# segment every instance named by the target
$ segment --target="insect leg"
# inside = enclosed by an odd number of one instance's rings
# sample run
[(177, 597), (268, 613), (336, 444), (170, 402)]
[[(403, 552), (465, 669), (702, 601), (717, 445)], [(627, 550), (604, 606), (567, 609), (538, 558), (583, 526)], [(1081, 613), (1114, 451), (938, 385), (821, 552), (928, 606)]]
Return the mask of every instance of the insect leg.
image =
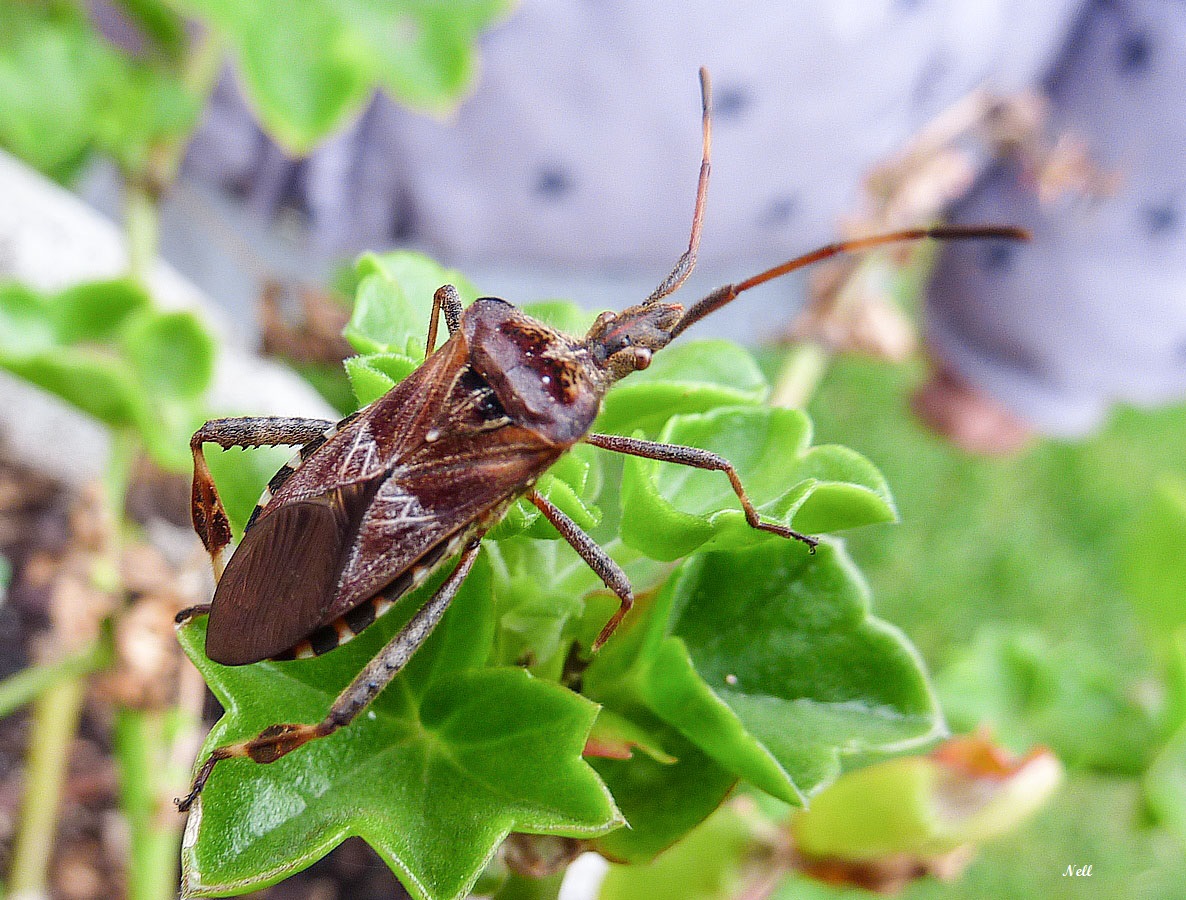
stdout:
[(702, 228), (711, 163), (711, 86), (707, 70), (701, 67), (700, 74), (702, 101), (702, 157), (689, 244), (688, 248), (680, 258), (671, 272), (644, 302), (649, 303), (657, 302), (675, 292), (689, 277), (696, 263)]
[(368, 706), (398, 674), (433, 631), (472, 568), (480, 550), (480, 536), (472, 539), (463, 552), (458, 565), (437, 591), (413, 617), (367, 665), (357, 677), (338, 695), (325, 718), (318, 724), (279, 724), (270, 726), (253, 739), (215, 749), (199, 769), (188, 795), (176, 802), (180, 811), (187, 811), (206, 784), (215, 765), (223, 759), (248, 758), (260, 764), (270, 763), (314, 739), (328, 736), (349, 723)]
[(451, 336), (460, 325), (462, 310), (461, 300), (457, 290), (452, 284), (446, 284), (439, 288), (434, 295), (433, 306), (430, 318), (425, 354), (426, 358), (434, 351), (435, 347), (439, 318), (439, 314), (443, 311), (448, 331)]
[(590, 433), (583, 440), (589, 444), (612, 451), (707, 470), (725, 472), (743, 508), (747, 522), (751, 527), (787, 538), (793, 538), (803, 542), (813, 551), (819, 542), (817, 538), (802, 534), (779, 524), (762, 521), (747, 494), (733, 465), (726, 458), (702, 449), (619, 436)]
[(232, 536), (229, 521), (210, 472), (203, 450), (204, 443), (215, 443), (223, 448), (286, 445), (306, 445), (324, 439), (326, 433), (336, 426), (327, 420), (277, 417), (273, 418), (235, 418), (211, 420), (201, 427), (190, 440), (194, 463), (194, 474), (192, 490), (192, 516), (195, 529), (211, 557), (216, 580), (220, 577), (227, 561)]
[(617, 595), (621, 605), (604, 627), (594, 642), (592, 650), (597, 651), (613, 633), (633, 605), (634, 599), (631, 585), (626, 575), (619, 565), (578, 526), (575, 522), (543, 496), (533, 489), (526, 494), (530, 500), (601, 579), (606, 586)]

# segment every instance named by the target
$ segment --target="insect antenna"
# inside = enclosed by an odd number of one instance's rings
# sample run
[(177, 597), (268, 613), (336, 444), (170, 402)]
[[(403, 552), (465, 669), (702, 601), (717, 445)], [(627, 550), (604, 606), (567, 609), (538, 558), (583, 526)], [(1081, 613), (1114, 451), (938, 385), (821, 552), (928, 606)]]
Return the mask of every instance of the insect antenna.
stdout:
[(768, 269), (743, 281), (718, 288), (688, 308), (671, 331), (671, 338), (676, 337), (694, 323), (721, 308), (749, 289), (781, 277), (798, 269), (835, 256), (853, 253), (888, 244), (925, 239), (958, 240), (994, 238), (1007, 240), (1028, 241), (1031, 234), (1025, 229), (1009, 226), (980, 226), (940, 225), (931, 227), (908, 229), (829, 244)]
[(690, 238), (688, 248), (681, 256), (670, 273), (643, 302), (643, 306), (655, 303), (677, 291), (687, 279), (695, 267), (701, 236), (711, 164), (711, 84), (707, 68), (701, 67), (699, 71), (702, 105), (702, 155)]

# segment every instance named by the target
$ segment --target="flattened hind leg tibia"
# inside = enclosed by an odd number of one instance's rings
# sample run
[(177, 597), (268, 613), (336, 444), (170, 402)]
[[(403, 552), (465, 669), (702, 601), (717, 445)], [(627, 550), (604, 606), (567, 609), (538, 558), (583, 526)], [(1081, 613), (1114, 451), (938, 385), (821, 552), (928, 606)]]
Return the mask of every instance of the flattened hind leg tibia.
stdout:
[(244, 758), (263, 764), (273, 762), (312, 740), (327, 736), (348, 724), (369, 705), (398, 674), (433, 631), (472, 568), (480, 549), (480, 537), (474, 537), (467, 546), (454, 570), (437, 591), (413, 617), (367, 665), (362, 671), (336, 698), (325, 719), (316, 725), (284, 723), (270, 726), (251, 740), (216, 748), (198, 770), (188, 795), (176, 801), (179, 811), (188, 810), (204, 788), (216, 764), (222, 760)]
[(250, 417), (211, 420), (196, 432), (191, 440), (194, 468), (192, 491), (192, 516), (194, 527), (211, 558), (216, 580), (220, 578), (230, 553), (232, 536), (230, 524), (207, 463), (203, 448), (205, 443), (216, 443), (224, 449), (232, 447), (247, 448), (278, 445), (303, 446), (324, 439), (326, 432), (334, 427), (334, 423), (325, 420), (279, 417), (266, 418)]

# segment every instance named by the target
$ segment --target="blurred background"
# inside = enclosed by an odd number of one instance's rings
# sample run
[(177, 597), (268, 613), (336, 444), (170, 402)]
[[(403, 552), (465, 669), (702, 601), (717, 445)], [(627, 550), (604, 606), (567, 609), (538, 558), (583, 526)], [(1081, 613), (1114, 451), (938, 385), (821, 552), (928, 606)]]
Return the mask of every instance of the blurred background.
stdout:
[[(565, 297), (590, 310), (619, 309), (648, 295), (687, 245), (701, 148), (698, 66), (713, 75), (713, 165), (699, 266), (678, 299), (688, 301), (834, 239), (941, 221), (1022, 225), (1035, 240), (910, 247), (819, 267), (759, 288), (696, 329), (751, 345), (778, 403), (807, 409), (819, 443), (843, 443), (873, 460), (891, 485), (902, 522), (854, 531), (846, 541), (871, 586), (876, 614), (904, 630), (925, 659), (953, 734), (982, 733), (1006, 756), (1046, 748), (1066, 771), (1060, 786), (1026, 787), (991, 838), (832, 868), (803, 860), (775, 820), (746, 797), (721, 811), (694, 852), (644, 876), (614, 866), (600, 889), (573, 880), (571, 897), (834, 897), (875, 887), (913, 897), (1186, 897), (1186, 310), (1186, 121), (1186, 9), (1156, 0), (837, 0), (788, 4), (467, 0), (461, 3), (36, 2), (0, 0), (0, 278), (37, 297), (130, 272), (160, 307), (158, 366), (178, 374), (147, 407), (134, 392), (163, 389), (128, 350), (128, 402), (96, 401), (96, 386), (126, 382), (86, 356), (28, 360), (32, 301), (9, 285), (0, 330), (0, 546), (8, 595), (0, 615), (3, 712), (39, 696), (40, 713), (17, 713), (0, 724), (0, 862), (10, 877), (70, 899), (123, 895), (127, 846), (169, 860), (179, 824), (157, 826), (152, 798), (118, 800), (109, 758), (146, 729), (184, 770), (197, 744), (141, 711), (156, 679), (175, 679), (190, 711), (202, 712), (203, 685), (151, 648), (94, 689), (61, 675), (105, 669), (93, 578), (64, 591), (58, 571), (103, 548), (101, 513), (86, 513), (88, 484), (128, 450), (93, 421), (137, 428), (155, 466), (117, 468), (158, 537), (122, 578), (158, 600), (124, 643), (152, 648), (175, 610), (206, 590), (185, 521), (187, 452), (154, 447), (211, 409), (328, 416), (354, 408), (341, 367), (358, 253), (410, 247), (461, 271), (483, 292), (515, 303)], [(364, 844), (354, 842), (260, 897), (393, 897), (397, 881)], [(61, 817), (28, 830), (26, 747), (39, 740), (74, 748), (40, 774), (65, 790)], [(59, 322), (44, 340), (55, 353), (77, 341)], [(48, 738), (40, 720), (82, 721)]]

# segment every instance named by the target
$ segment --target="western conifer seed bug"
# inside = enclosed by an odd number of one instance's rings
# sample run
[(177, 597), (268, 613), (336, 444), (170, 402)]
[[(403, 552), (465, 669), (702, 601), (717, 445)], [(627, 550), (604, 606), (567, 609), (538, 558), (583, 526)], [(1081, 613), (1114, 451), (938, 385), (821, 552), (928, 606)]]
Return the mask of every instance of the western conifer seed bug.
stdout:
[[(192, 438), (194, 470), (192, 505), (194, 525), (212, 559), (217, 585), (212, 602), (181, 613), (178, 622), (209, 613), (206, 653), (215, 662), (230, 665), (322, 655), (355, 636), (452, 556), (461, 556), (447, 580), (337, 698), (319, 724), (276, 724), (252, 739), (215, 749), (198, 771), (190, 792), (177, 806), (189, 809), (220, 760), (242, 756), (265, 764), (350, 723), (390, 683), (437, 624), (476, 560), (481, 537), (517, 498), (526, 495), (621, 601), (594, 643), (594, 651), (610, 637), (633, 603), (632, 587), (620, 566), (560, 510), (532, 488), (537, 478), (579, 441), (611, 451), (724, 473), (753, 528), (816, 546), (816, 539), (760, 518), (730, 461), (706, 450), (590, 432), (604, 396), (617, 381), (649, 365), (651, 357), (692, 325), (746, 291), (821, 259), (891, 243), (921, 239), (1026, 238), (1017, 228), (941, 226), (906, 230), (827, 245), (742, 281), (718, 288), (688, 307), (666, 301), (692, 273), (699, 245), (710, 169), (711, 99), (708, 73), (701, 69), (702, 156), (688, 248), (662, 283), (642, 303), (599, 315), (583, 339), (561, 334), (500, 299), (484, 297), (463, 310), (457, 290), (447, 284), (435, 292), (424, 363), (383, 397), (339, 422), (286, 418), (240, 418), (209, 421)], [(298, 446), (300, 451), (270, 480), (233, 555), (231, 530), (202, 451), (207, 442), (223, 447)], [(438, 317), (443, 313), (450, 337), (436, 350)]]

